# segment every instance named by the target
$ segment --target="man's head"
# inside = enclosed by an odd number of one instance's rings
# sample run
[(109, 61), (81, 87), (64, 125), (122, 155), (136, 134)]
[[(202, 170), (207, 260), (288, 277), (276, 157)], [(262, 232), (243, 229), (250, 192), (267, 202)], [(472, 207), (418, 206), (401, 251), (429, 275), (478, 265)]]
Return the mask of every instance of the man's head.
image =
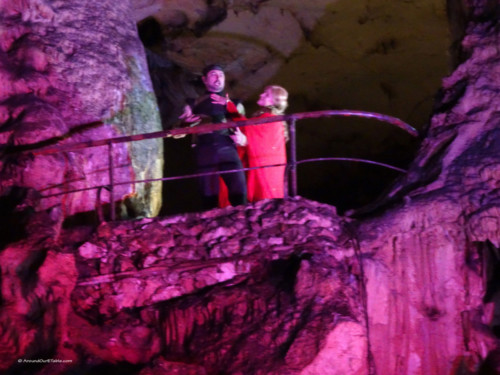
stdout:
[(220, 92), (224, 90), (225, 82), (225, 75), (221, 66), (216, 64), (212, 64), (207, 66), (203, 69), (203, 73), (202, 80), (205, 85), (206, 89), (210, 92), (216, 93)]

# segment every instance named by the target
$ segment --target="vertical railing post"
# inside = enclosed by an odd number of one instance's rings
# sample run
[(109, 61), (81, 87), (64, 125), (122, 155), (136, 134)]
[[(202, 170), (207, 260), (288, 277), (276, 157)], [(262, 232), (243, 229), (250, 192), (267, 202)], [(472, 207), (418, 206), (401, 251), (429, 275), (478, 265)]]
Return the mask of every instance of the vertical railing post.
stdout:
[(297, 182), (296, 161), (297, 163), (296, 154), (296, 119), (292, 117), (289, 121), (289, 126), (290, 148), (290, 160), (289, 167), (290, 185), (291, 183), (290, 190), (290, 195), (293, 197), (297, 195)]
[(111, 221), (115, 221), (116, 219), (115, 205), (114, 194), (114, 177), (113, 154), (113, 144), (110, 140), (108, 143), (108, 155), (109, 177), (109, 183), (110, 205), (110, 213)]

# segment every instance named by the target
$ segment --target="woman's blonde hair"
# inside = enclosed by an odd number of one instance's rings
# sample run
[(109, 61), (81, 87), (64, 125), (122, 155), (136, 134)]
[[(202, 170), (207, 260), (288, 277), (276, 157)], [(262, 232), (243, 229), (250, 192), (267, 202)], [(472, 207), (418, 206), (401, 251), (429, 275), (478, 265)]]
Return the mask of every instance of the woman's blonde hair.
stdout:
[(273, 105), (270, 109), (276, 114), (283, 114), (288, 106), (288, 94), (287, 90), (280, 86), (276, 85), (266, 86), (265, 91), (269, 90), (272, 96), (273, 100)]

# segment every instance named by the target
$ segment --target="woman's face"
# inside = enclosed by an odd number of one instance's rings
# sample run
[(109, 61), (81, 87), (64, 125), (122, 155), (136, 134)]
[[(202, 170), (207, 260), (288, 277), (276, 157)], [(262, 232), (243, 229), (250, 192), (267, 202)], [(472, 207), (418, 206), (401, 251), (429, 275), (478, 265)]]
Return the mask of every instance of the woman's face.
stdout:
[(261, 93), (259, 98), (257, 102), (258, 105), (262, 107), (269, 107), (274, 105), (274, 100), (272, 95), (269, 89), (267, 89), (262, 93)]

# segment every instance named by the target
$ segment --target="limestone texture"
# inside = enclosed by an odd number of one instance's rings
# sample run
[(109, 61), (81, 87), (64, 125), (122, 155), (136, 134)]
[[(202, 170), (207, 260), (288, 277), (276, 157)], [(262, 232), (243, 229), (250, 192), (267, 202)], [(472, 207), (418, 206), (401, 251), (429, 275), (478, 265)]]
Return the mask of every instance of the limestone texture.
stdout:
[[(144, 59), (122, 65), (100, 54), (80, 65), (84, 78), (72, 70), (62, 75), (63, 65), (51, 65), (56, 56), (77, 60), (93, 50), (80, 47), (45, 56), (37, 50), (59, 51), (64, 45), (44, 45), (45, 36), (60, 29), (42, 26), (66, 20), (73, 29), (99, 19), (133, 19), (127, 4), (96, 3), (95, 7), (69, 2), (34, 1), (1, 3), (2, 29), (0, 71), (2, 81), (1, 114), (4, 145), (1, 156), (0, 235), (0, 372), (8, 374), (61, 375), (65, 374), (200, 375), (479, 375), (500, 374), (500, 152), (500, 49), (500, 7), (497, 1), (449, 1), (448, 6), (456, 30), (455, 71), (444, 78), (415, 157), (405, 174), (369, 205), (339, 213), (336, 207), (300, 196), (208, 211), (106, 222), (65, 221), (67, 206), (44, 204), (42, 185), (61, 182), (67, 154), (39, 157), (23, 153), (43, 147), (48, 139), (66, 140), (65, 135), (85, 138), (70, 125), (94, 120), (92, 113), (108, 114), (110, 119), (143, 119), (151, 116), (147, 84), (134, 86), (138, 81), (147, 82)], [(227, 15), (227, 4), (244, 11), (258, 12), (266, 1), (173, 1), (187, 10), (174, 14), (179, 22), (200, 35)], [(125, 85), (106, 92), (97, 104), (79, 90), (122, 75), (96, 75), (96, 70), (83, 68), (101, 59), (132, 77), (119, 83)], [(102, 134), (122, 134), (118, 127), (99, 127), (86, 130), (91, 140)], [(75, 166), (105, 165), (106, 153), (92, 153), (92, 162), (76, 159)], [(86, 37), (90, 44), (120, 33), (120, 27), (102, 34), (96, 21), (97, 33)], [(141, 106), (137, 111), (115, 104), (116, 97)], [(71, 200), (73, 205), (91, 205), (85, 194)], [(141, 2), (140, 10), (154, 9), (160, 2)], [(365, 24), (378, 14), (376, 7), (367, 9)], [(125, 148), (116, 157), (124, 163), (132, 157)], [(389, 51), (399, 44), (387, 42), (374, 51)], [(29, 30), (40, 26), (44, 38)], [(70, 110), (63, 103), (81, 109), (81, 113)], [(403, 1), (396, 6), (408, 6), (417, 2)], [(75, 5), (79, 12), (64, 12)], [(144, 159), (132, 162), (133, 169)], [(112, 51), (111, 44), (101, 50)], [(69, 77), (64, 85), (60, 77)]]
[[(147, 68), (144, 49), (137, 37), (137, 31), (129, 3), (112, 4), (98, 1), (85, 2), (32, 0), (0, 3), (1, 40), (0, 85), (0, 141), (3, 157), (0, 165), (3, 194), (8, 194), (8, 190), (20, 185), (38, 190), (48, 197), (40, 202), (41, 208), (60, 207), (64, 217), (87, 212), (94, 212), (98, 205), (109, 204), (111, 199), (126, 202), (133, 215), (153, 216), (158, 213), (161, 206), (161, 182), (117, 186), (112, 199), (106, 189), (90, 189), (96, 186), (107, 186), (109, 182), (107, 147), (88, 148), (70, 152), (50, 154), (32, 154), (45, 146), (76, 144), (90, 140), (111, 138), (126, 134), (145, 133), (162, 129), (159, 114)], [(115, 165), (115, 183), (136, 179), (157, 178), (163, 174), (162, 143), (156, 139), (139, 143), (114, 145), (112, 152)], [(78, 193), (62, 197), (60, 192), (86, 189)]]

